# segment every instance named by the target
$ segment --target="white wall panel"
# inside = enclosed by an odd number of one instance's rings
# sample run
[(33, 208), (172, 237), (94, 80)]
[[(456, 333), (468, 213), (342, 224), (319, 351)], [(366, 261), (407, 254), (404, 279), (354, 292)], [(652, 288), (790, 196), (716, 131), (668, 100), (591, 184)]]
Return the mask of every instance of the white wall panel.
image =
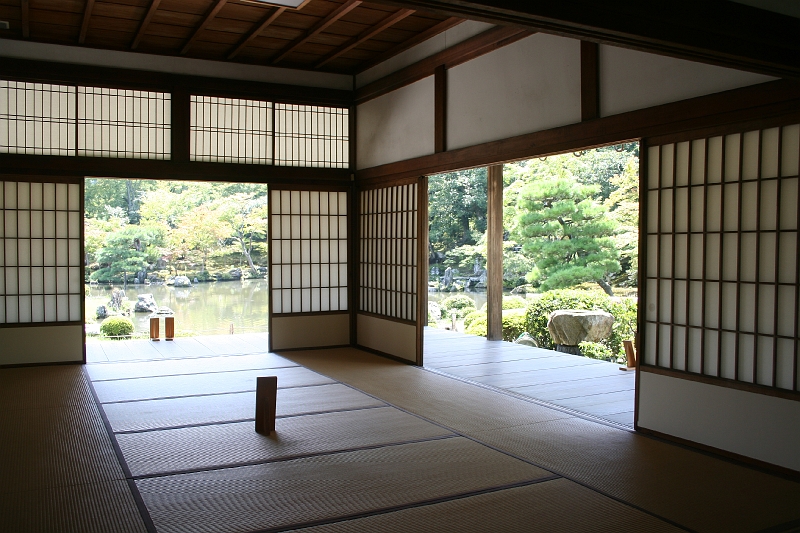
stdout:
[(0, 365), (73, 362), (83, 362), (83, 325), (70, 325), (68, 326), (36, 326), (15, 328), (9, 327), (0, 328)]
[(487, 30), (495, 26), (493, 24), (476, 21), (466, 21), (427, 40), (375, 66), (356, 76), (356, 87), (361, 87), (365, 85), (440, 52)]
[(357, 152), (358, 156), (357, 169), (366, 168), (431, 154), (434, 152), (434, 77), (429, 77), (358, 106), (357, 115)]
[(600, 83), (600, 116), (607, 116), (756, 84), (774, 80), (772, 77), (621, 48), (600, 44), (599, 55)]
[(580, 44), (577, 40), (542, 34), (536, 34), (448, 70), (447, 149), (454, 149), (579, 122), (581, 117), (580, 98)]
[(357, 318), (357, 328), (358, 334), (357, 341), (358, 345), (369, 348), (410, 361), (416, 362), (416, 325), (407, 324), (366, 315), (359, 314)]
[(273, 350), (338, 346), (348, 345), (350, 341), (349, 332), (349, 314), (336, 314), (309, 316), (293, 316), (273, 317), (270, 334)]
[(800, 467), (800, 427), (797, 423), (800, 418), (800, 402), (665, 376), (643, 371), (640, 375), (638, 423), (640, 427), (656, 431), (798, 471)]
[(221, 78), (328, 88), (346, 90), (352, 90), (352, 76), (342, 74), (326, 73), (275, 67), (262, 66), (179, 57), (160, 56), (140, 53), (95, 49), (84, 47), (18, 41), (3, 39), (0, 45), (0, 57), (7, 57), (45, 61), (58, 61), (66, 63), (107, 67), (119, 67), (123, 64), (126, 68), (175, 74), (203, 76)]

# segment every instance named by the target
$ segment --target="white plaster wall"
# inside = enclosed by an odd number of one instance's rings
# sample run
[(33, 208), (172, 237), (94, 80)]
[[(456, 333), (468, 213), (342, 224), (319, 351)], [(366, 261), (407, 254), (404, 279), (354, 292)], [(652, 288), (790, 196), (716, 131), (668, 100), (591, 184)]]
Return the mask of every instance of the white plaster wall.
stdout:
[(361, 87), (365, 85), (440, 52), (487, 30), (495, 26), (493, 24), (475, 21), (466, 21), (425, 41), (373, 67), (356, 76), (356, 87)]
[(46, 363), (83, 362), (83, 325), (70, 325), (68, 326), (50, 326), (8, 327), (0, 328), (0, 365)]
[(434, 153), (434, 90), (434, 77), (430, 76), (417, 82), (357, 106), (357, 169), (366, 168), (426, 155)]
[(448, 70), (447, 119), (447, 148), (450, 150), (579, 122), (581, 117), (580, 100), (580, 44), (578, 40), (543, 34), (536, 34)]
[(638, 419), (639, 426), (798, 471), (800, 467), (800, 402), (650, 373), (642, 370), (638, 387), (639, 404)]
[(273, 317), (270, 334), (273, 350), (322, 347), (350, 345), (350, 322), (348, 313), (336, 314), (286, 317)]
[(347, 90), (353, 90), (353, 76), (339, 74), (321, 73), (283, 68), (252, 65), (188, 58), (153, 55), (131, 52), (104, 50), (80, 47), (0, 39), (0, 57), (59, 62), (104, 67), (117, 67), (148, 71), (252, 81)]
[(416, 362), (416, 326), (379, 318), (367, 315), (359, 314), (357, 318), (357, 341), (360, 346), (366, 347), (413, 362)]
[(599, 52), (600, 90), (600, 116), (607, 116), (756, 84), (777, 79), (767, 76), (663, 56), (600, 44)]

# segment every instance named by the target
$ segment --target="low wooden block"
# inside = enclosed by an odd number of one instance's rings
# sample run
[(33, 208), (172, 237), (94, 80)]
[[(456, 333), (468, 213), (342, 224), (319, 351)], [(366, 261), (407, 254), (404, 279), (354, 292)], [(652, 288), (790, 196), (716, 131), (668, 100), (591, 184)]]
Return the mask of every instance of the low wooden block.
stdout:
[(269, 435), (275, 431), (276, 405), (277, 389), (277, 376), (269, 376), (265, 377), (257, 377), (256, 398), (255, 431), (260, 434)]
[(174, 317), (165, 317), (165, 338), (168, 342), (174, 340)]
[(150, 339), (153, 341), (159, 341), (159, 331), (160, 327), (159, 322), (159, 317), (150, 317)]
[(623, 343), (623, 344), (626, 355), (627, 363), (627, 367), (620, 367), (620, 370), (635, 370), (637, 365), (636, 354), (632, 341), (626, 340)]

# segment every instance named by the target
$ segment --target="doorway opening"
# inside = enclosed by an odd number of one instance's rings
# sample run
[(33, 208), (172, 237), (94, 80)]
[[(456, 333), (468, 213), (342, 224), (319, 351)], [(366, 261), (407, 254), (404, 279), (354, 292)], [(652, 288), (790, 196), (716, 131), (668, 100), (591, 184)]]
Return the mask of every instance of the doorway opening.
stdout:
[[(617, 370), (628, 365), (624, 341), (635, 341), (638, 293), (639, 143), (629, 143), (503, 164), (502, 343), (485, 342), (488, 324), (486, 286), (491, 264), (487, 264), (487, 168), (478, 168), (429, 177), (430, 242), (429, 247), (429, 327), (426, 331), (425, 354), (426, 366), (542, 400), (626, 426), (633, 426), (634, 373)], [(565, 340), (553, 337), (547, 325), (552, 312), (560, 310), (598, 312), (606, 330)]]
[[(268, 189), (262, 184), (194, 182), (158, 180), (138, 180), (90, 177), (85, 179), (85, 214), (84, 218), (86, 327), (88, 341), (124, 336), (145, 339), (149, 337), (150, 317), (173, 316), (176, 337), (267, 332), (269, 296), (268, 283)], [(128, 326), (102, 327), (108, 321), (130, 323), (132, 332)]]

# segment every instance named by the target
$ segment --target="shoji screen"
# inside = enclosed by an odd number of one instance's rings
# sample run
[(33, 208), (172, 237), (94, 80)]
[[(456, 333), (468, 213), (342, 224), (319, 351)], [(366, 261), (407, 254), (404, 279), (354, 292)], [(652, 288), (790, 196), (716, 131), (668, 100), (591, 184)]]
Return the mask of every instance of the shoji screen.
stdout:
[(421, 186), (416, 182), (360, 191), (359, 233), (359, 270), (358, 345), (414, 362), (419, 362), (418, 335), (419, 295), (420, 192)]
[(0, 220), (0, 235), (3, 245), (0, 251), (0, 345), (4, 346), (0, 354), (0, 364), (16, 364), (73, 361), (83, 361), (83, 260), (82, 231), (83, 193), (82, 180), (66, 180), (58, 182), (23, 181), (0, 181), (0, 206), (2, 213)]
[(348, 193), (343, 191), (274, 190), (270, 191), (270, 263), (271, 317), (270, 336), (271, 350), (344, 345), (350, 343), (350, 329), (348, 293)]
[(798, 329), (800, 322), (800, 280), (797, 257), (800, 246), (798, 195), (798, 155), (800, 151), (800, 126), (792, 125), (650, 146), (646, 148), (643, 182), (645, 192), (643, 279), (641, 302), (643, 312), (642, 353), (638, 425), (778, 464), (792, 462), (800, 470), (800, 433), (796, 428), (800, 413), (800, 363)]

